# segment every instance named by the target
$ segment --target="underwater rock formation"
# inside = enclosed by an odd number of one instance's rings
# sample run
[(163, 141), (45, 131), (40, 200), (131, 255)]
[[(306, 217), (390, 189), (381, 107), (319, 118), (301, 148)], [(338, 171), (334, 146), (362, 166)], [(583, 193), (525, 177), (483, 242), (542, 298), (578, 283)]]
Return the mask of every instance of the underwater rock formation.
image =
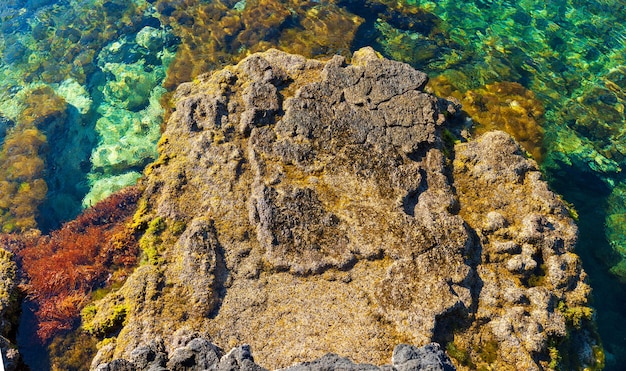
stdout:
[(157, 158), (156, 144), (161, 134), (160, 128), (164, 111), (159, 100), (166, 91), (161, 85), (165, 77), (167, 68), (174, 56), (173, 45), (169, 44), (173, 36), (164, 30), (146, 26), (135, 34), (127, 35), (106, 45), (97, 55), (97, 64), (101, 72), (95, 95), (101, 96), (96, 111), (99, 116), (95, 123), (95, 130), (99, 136), (99, 141), (91, 153), (92, 169), (88, 176), (90, 188), (82, 203), (84, 207), (89, 207), (125, 186), (134, 185), (140, 176), (139, 171)]
[[(3, 2), (0, 14), (0, 145), (9, 125), (22, 132), (27, 120), (23, 113), (36, 91), (51, 90), (67, 104), (65, 119), (54, 128), (40, 128), (46, 137), (45, 156), (38, 154), (23, 155), (31, 165), (36, 161), (43, 160), (42, 180), (47, 184), (47, 192), (39, 185), (36, 202), (29, 202), (29, 214), (35, 214), (35, 220), (0, 221), (5, 226), (4, 231), (18, 231), (30, 228), (39, 228), (45, 232), (59, 227), (61, 223), (76, 216), (86, 207), (93, 205), (121, 187), (134, 184), (143, 168), (156, 158), (156, 143), (160, 135), (163, 112), (159, 100), (165, 89), (161, 87), (169, 62), (174, 56), (178, 39), (161, 26), (151, 2), (141, 0), (128, 2), (117, 0), (97, 1), (72, 0), (60, 2), (28, 1), (13, 5)], [(1, 192), (0, 199), (8, 193)]]
[(71, 0), (61, 3), (34, 1), (23, 2), (11, 11), (11, 5), (3, 4), (2, 12), (9, 12), (5, 18), (0, 14), (1, 23), (0, 34), (8, 47), (0, 56), (0, 63), (12, 67), (14, 73), (8, 72), (10, 76), (22, 79), (21, 83), (42, 82), (47, 84), (58, 83), (71, 77), (83, 85), (93, 71), (93, 57), (102, 44), (117, 37), (124, 32), (131, 32), (145, 21), (144, 13), (150, 4), (145, 1), (128, 2), (117, 0), (98, 2), (87, 2), (83, 0)]
[(576, 228), (563, 201), (547, 189), (535, 162), (525, 158), (518, 144), (503, 132), (489, 133), (476, 141), (457, 145), (446, 127), (461, 107), (424, 92), (427, 76), (405, 64), (382, 59), (369, 47), (355, 52), (350, 66), (338, 55), (325, 63), (273, 50), (251, 56), (237, 64), (181, 85), (176, 91), (176, 108), (159, 143), (160, 158), (147, 168), (142, 185), (145, 189), (134, 223), (144, 231), (140, 243), (144, 260), (121, 288), (93, 304), (82, 326), (103, 340), (93, 366), (120, 358), (131, 360), (134, 350), (160, 337), (167, 354), (176, 350), (175, 331), (196, 331), (224, 349), (250, 343), (257, 363), (268, 368), (283, 367), (334, 352), (360, 363), (384, 364), (397, 344), (408, 343), (420, 346), (435, 341), (442, 344), (460, 368), (486, 367), (537, 370), (563, 364), (567, 367), (600, 367), (602, 350), (593, 328), (586, 276), (574, 251)]

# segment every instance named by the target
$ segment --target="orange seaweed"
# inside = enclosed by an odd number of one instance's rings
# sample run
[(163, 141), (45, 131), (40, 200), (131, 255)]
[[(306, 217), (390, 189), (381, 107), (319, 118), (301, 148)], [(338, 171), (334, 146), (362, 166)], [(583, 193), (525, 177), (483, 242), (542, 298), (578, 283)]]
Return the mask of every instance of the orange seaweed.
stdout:
[(74, 220), (63, 225), (60, 229), (43, 236), (34, 233), (22, 235), (0, 235), (0, 245), (12, 251), (17, 255), (27, 283), (22, 286), (29, 298), (36, 306), (35, 315), (37, 323), (37, 337), (43, 344), (60, 332), (74, 328), (78, 322), (80, 311), (87, 303), (93, 290), (112, 283), (110, 277), (124, 278), (137, 261), (138, 245), (134, 232), (129, 223), (135, 210), (140, 191), (135, 187), (130, 187), (112, 195), (84, 212)]

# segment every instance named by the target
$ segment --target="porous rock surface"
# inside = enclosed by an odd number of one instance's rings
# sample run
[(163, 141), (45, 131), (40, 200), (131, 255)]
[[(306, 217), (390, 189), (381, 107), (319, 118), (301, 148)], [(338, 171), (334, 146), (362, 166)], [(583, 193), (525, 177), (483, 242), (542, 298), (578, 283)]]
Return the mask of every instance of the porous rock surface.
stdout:
[[(148, 262), (139, 267), (122, 288), (101, 300), (89, 324), (110, 338), (95, 357), (93, 367), (117, 358), (132, 359), (135, 350), (160, 338), (166, 353), (176, 355), (175, 331), (196, 331), (224, 349), (250, 343), (257, 364), (271, 370), (314, 359), (332, 352), (361, 363), (384, 365), (397, 344), (406, 343), (421, 346), (436, 341), (455, 349), (457, 366), (536, 370), (549, 367), (549, 339), (564, 339), (570, 327), (557, 305), (567, 308), (585, 305), (589, 291), (578, 257), (573, 252), (577, 230), (562, 200), (548, 190), (534, 161), (526, 159), (517, 144), (504, 132), (489, 133), (475, 141), (454, 145), (441, 134), (459, 106), (424, 92), (427, 76), (405, 64), (382, 59), (370, 47), (356, 51), (349, 65), (341, 56), (322, 62), (272, 50), (251, 56), (237, 64), (178, 87), (176, 108), (159, 143), (160, 159), (146, 170), (145, 190), (137, 223), (147, 229), (141, 243)], [(113, 312), (124, 306), (126, 317), (107, 330)], [(592, 336), (580, 336), (579, 345), (591, 350), (594, 345)]]

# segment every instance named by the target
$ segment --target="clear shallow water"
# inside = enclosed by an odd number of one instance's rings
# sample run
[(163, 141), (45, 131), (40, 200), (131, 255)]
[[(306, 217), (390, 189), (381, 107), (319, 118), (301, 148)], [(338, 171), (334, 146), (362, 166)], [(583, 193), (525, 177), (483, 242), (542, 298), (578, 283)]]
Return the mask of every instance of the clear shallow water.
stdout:
[(223, 0), (126, 1), (120, 0), (0, 0), (0, 226), (4, 232), (20, 233), (31, 228), (50, 230), (116, 189), (135, 182), (144, 166), (156, 157), (156, 145), (172, 88), (200, 73), (234, 62), (252, 52), (274, 47), (315, 58), (341, 53), (347, 56), (363, 45), (372, 45), (385, 56), (409, 63), (432, 76), (430, 88), (439, 94), (459, 98), (480, 129), (502, 127), (518, 138), (539, 161), (554, 189), (575, 205), (580, 215), (580, 241), (578, 249), (593, 286), (599, 328), (607, 353), (607, 367), (615, 369), (626, 362), (626, 291), (626, 182), (621, 168), (626, 165), (626, 130), (624, 108), (626, 101), (626, 3), (622, 0), (582, 1), (526, 1), (482, 0), (465, 1), (371, 0), (367, 1)]

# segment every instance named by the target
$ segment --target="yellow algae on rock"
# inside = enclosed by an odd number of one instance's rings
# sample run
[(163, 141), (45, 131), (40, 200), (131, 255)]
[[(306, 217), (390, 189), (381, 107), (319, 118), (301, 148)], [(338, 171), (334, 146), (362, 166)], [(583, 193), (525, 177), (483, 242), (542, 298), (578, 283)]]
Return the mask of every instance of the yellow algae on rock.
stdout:
[[(480, 329), (475, 324), (456, 333), (453, 340), (456, 346), (469, 351), (467, 356), (478, 368), (490, 364), (498, 369), (526, 369), (553, 368), (550, 361), (556, 361), (557, 351), (567, 349), (569, 359), (566, 368), (576, 369), (584, 364), (599, 370), (601, 362), (599, 358), (578, 359), (571, 353), (577, 341), (588, 341), (593, 346), (601, 347), (595, 334), (588, 300), (590, 291), (580, 260), (573, 252), (577, 237), (574, 222), (569, 217), (570, 212), (562, 200), (548, 189), (535, 162), (524, 158), (518, 144), (503, 132), (489, 132), (472, 142), (456, 145), (453, 175), (460, 205), (460, 215), (476, 233), (481, 246), (480, 258), (482, 262), (476, 271), (483, 285), (477, 303), (476, 320), (485, 323)], [(492, 361), (486, 363), (481, 348), (471, 345), (477, 342), (483, 343), (488, 340), (497, 342), (499, 349)], [(528, 356), (539, 355), (549, 339), (555, 346), (548, 356), (542, 355), (538, 364)]]
[(20, 356), (15, 345), (10, 342), (15, 342), (15, 334), (17, 329), (20, 313), (20, 307), (21, 295), (18, 289), (18, 275), (14, 255), (5, 249), (8, 245), (12, 244), (11, 237), (6, 236), (0, 239), (0, 271), (0, 316), (2, 320), (0, 323), (0, 346), (4, 363), (8, 368), (18, 364)]

